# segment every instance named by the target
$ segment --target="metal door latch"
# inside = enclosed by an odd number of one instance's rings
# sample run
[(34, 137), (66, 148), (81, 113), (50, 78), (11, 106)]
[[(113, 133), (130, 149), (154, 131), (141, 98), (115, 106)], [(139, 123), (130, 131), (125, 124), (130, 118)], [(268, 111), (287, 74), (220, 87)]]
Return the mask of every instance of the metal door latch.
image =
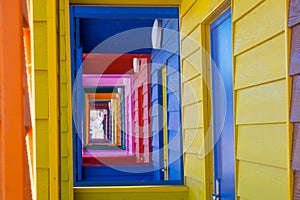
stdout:
[(212, 200), (219, 200), (219, 197), (221, 197), (217, 194), (212, 194)]
[(212, 200), (220, 200), (220, 179), (216, 179), (215, 182), (215, 192), (216, 193), (212, 194)]

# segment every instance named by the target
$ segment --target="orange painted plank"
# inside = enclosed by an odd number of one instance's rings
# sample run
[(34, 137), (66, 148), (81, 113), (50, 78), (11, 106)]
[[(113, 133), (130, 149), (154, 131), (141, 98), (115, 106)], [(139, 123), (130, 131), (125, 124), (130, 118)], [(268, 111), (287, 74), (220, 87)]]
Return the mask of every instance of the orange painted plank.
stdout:
[(26, 199), (25, 190), (25, 137), (23, 102), (23, 83), (24, 64), (23, 59), (24, 57), (22, 27), (23, 23), (22, 4), (21, 0), (11, 0), (9, 1), (0, 1), (0, 42), (1, 40), (0, 50), (0, 125), (0, 199)]

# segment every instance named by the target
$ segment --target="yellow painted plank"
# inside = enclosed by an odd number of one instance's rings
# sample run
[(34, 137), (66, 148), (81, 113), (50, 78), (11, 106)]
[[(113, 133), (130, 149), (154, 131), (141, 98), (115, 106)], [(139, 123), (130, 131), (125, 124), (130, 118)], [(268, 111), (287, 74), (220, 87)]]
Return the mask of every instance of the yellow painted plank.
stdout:
[(60, 39), (59, 37), (60, 52), (59, 56), (60, 64), (60, 79), (61, 83), (67, 83), (67, 87), (60, 91), (60, 95), (64, 95), (67, 101), (67, 105), (65, 107), (61, 106), (60, 110), (61, 114), (61, 134), (65, 134), (67, 137), (67, 144), (61, 145), (66, 151), (64, 152), (68, 153), (67, 163), (62, 163), (61, 166), (68, 167), (67, 175), (63, 175), (69, 177), (68, 181), (60, 181), (61, 185), (61, 200), (67, 200), (74, 199), (73, 194), (74, 196), (73, 187), (73, 175), (72, 142), (72, 117), (71, 94), (71, 90), (72, 86), (70, 85), (71, 81), (70, 50), (70, 42), (70, 34), (66, 34), (70, 32), (70, 24), (65, 22), (69, 22), (70, 17), (69, 16), (69, 1), (65, 0), (59, 0), (59, 8), (60, 10), (59, 15), (60, 34), (59, 32)]
[(44, 0), (40, 1), (42, 0), (38, 0), (34, 1), (30, 1), (32, 2), (32, 10), (33, 20), (36, 21), (43, 21), (47, 19), (47, 3), (45, 2), (48, 2)]
[(61, 157), (67, 157), (69, 156), (68, 141), (68, 134), (66, 132), (62, 132), (60, 135), (60, 141), (61, 145), (60, 143), (61, 147), (60, 145), (61, 151)]
[(253, 124), (258, 123), (281, 122), (285, 122), (288, 120), (286, 116), (287, 109), (286, 86), (286, 80), (282, 80), (273, 82), (255, 87), (245, 89), (237, 91), (237, 119), (236, 124)]
[(57, 1), (48, 1), (44, 0), (47, 2), (47, 35), (43, 37), (47, 38), (47, 55), (40, 55), (45, 59), (47, 59), (47, 63), (49, 76), (48, 75), (49, 93), (48, 99), (49, 103), (49, 147), (52, 149), (49, 149), (49, 158), (50, 164), (49, 175), (50, 199), (59, 199), (60, 195), (60, 191), (59, 189), (60, 185), (59, 176), (60, 178), (59, 165), (60, 161), (59, 159), (60, 155), (59, 132), (59, 121), (58, 121), (60, 113), (59, 110), (59, 104), (58, 85), (59, 81), (58, 77), (59, 69), (58, 71), (59, 66), (58, 51), (58, 31), (57, 22), (58, 18)]
[(196, 0), (183, 0), (181, 1), (180, 10), (180, 14), (181, 16), (185, 15), (188, 10), (189, 10)]
[(243, 15), (247, 13), (248, 11), (252, 9), (264, 0), (249, 0), (245, 1), (235, 0), (233, 2), (233, 15), (232, 17), (233, 21), (234, 21), (239, 18)]
[(65, 60), (66, 58), (66, 52), (65, 47), (66, 49), (66, 44), (65, 37), (60, 37), (60, 49), (61, 47), (60, 52), (60, 60)]
[(69, 172), (68, 174), (69, 168), (68, 161), (68, 157), (65, 157), (61, 158), (61, 180), (64, 181), (69, 181)]
[(69, 126), (68, 121), (68, 116), (69, 118), (68, 112), (68, 108), (64, 107), (61, 107), (60, 109), (61, 115), (61, 119), (60, 124), (62, 133), (63, 132), (68, 132), (68, 130), (70, 130), (68, 126)]
[(60, 95), (60, 105), (64, 107), (66, 107), (68, 105), (67, 98), (65, 91), (67, 91), (67, 84), (60, 84), (60, 90), (64, 91), (65, 92), (61, 92)]
[(200, 182), (190, 178), (186, 178), (186, 184), (189, 188), (188, 196), (188, 200), (198, 200), (205, 199), (205, 188), (204, 184)]
[(49, 180), (49, 171), (48, 169), (38, 168), (36, 171), (37, 175), (36, 190), (37, 190), (36, 192), (37, 196), (36, 196), (38, 200), (49, 200), (49, 184), (48, 186)]
[[(68, 77), (67, 79), (68, 76), (66, 70), (66, 61), (62, 61), (61, 59), (60, 64), (60, 82), (61, 84), (66, 83), (67, 85), (67, 81)], [(64, 91), (59, 95), (65, 95), (67, 98), (67, 93)]]
[(48, 119), (49, 108), (48, 107), (48, 93), (48, 72), (46, 71), (39, 71), (35, 70), (35, 76), (34, 74), (35, 80), (35, 105), (36, 115), (36, 119)]
[(254, 46), (281, 32), (285, 29), (284, 24), (285, 26), (285, 9), (284, 9), (286, 1), (282, 0), (277, 1), (267, 0), (244, 17), (240, 20), (235, 23), (234, 28), (235, 31), (234, 36), (234, 56)]
[(238, 130), (237, 159), (247, 161), (280, 167), (288, 169), (288, 151), (287, 153), (288, 145), (288, 135), (286, 132), (286, 124), (275, 124), (253, 125), (239, 126)]
[(34, 68), (37, 70), (47, 70), (47, 59), (45, 59), (45, 56), (47, 56), (47, 41), (45, 37), (46, 34), (47, 36), (47, 22), (45, 21), (41, 21), (43, 22), (34, 22), (33, 25), (33, 34), (34, 38), (33, 42), (34, 48), (33, 55), (34, 53)]
[(76, 193), (75, 191), (74, 198), (76, 200), (84, 200), (88, 199), (99, 200), (103, 199), (108, 200), (119, 200), (117, 199), (126, 200), (151, 200), (155, 199), (174, 200), (186, 200), (187, 198), (187, 192), (174, 193), (172, 190), (168, 192), (170, 193), (155, 193), (151, 192), (139, 193), (126, 193), (128, 192), (120, 193)]
[(61, 37), (66, 34), (66, 30), (65, 17), (64, 19), (65, 14), (65, 10), (60, 8), (62, 7), (61, 6), (64, 6), (60, 4), (62, 4), (65, 2), (63, 1), (59, 1), (60, 5), (60, 7), (59, 14), (61, 16), (59, 26), (59, 32)]
[(36, 139), (35, 143), (36, 147), (36, 166), (39, 168), (49, 168), (49, 143), (48, 124), (48, 120), (36, 120), (35, 125), (36, 123)]
[(78, 193), (125, 193), (123, 192), (130, 193), (146, 193), (150, 191), (156, 193), (169, 193), (171, 189), (174, 193), (187, 192), (188, 190), (189, 189), (185, 186), (111, 186), (109, 187), (75, 187), (75, 192)]
[(191, 105), (185, 106), (183, 108), (183, 127), (184, 129), (191, 128), (196, 128), (203, 127), (203, 119), (202, 115), (203, 105), (202, 103), (196, 103)]
[(247, 52), (236, 57), (236, 64), (235, 87), (236, 89), (267, 82), (285, 77), (285, 70), (286, 72), (285, 65), (285, 41), (284, 34), (280, 34), (280, 35), (270, 40), (269, 40), (255, 48), (254, 48)]
[(194, 51), (200, 48), (200, 42), (201, 34), (200, 36), (201, 31), (200, 30), (200, 26), (197, 26), (189, 35), (185, 35), (188, 37), (185, 37), (182, 41), (182, 52), (181, 54), (183, 59), (184, 59), (188, 56)]
[(224, 1), (222, 0), (198, 0), (194, 5), (188, 12), (185, 16), (182, 17), (182, 19), (181, 30), (184, 35), (188, 34), (191, 30), (199, 24), (212, 10), (216, 8), (218, 4), (219, 4)]
[(205, 182), (205, 163), (204, 159), (199, 157), (199, 155), (195, 154), (185, 153), (184, 168), (184, 173), (186, 177), (191, 178), (200, 182), (203, 183)]
[(112, 5), (140, 5), (138, 6), (147, 5), (159, 6), (162, 5), (174, 5), (172, 6), (180, 5), (180, 0), (145, 0), (141, 1), (137, 0), (128, 0), (124, 1), (118, 0), (70, 0), (70, 3), (80, 4), (84, 3), (85, 4), (93, 4)]
[(202, 101), (203, 97), (202, 96), (203, 91), (202, 90), (202, 76), (197, 76), (197, 77), (189, 81), (184, 83), (183, 85), (182, 98), (182, 104), (185, 105), (191, 104), (197, 102)]
[(195, 52), (194, 53), (187, 57), (183, 60), (182, 71), (182, 82), (185, 82), (194, 77), (201, 74), (202, 72), (201, 55), (201, 50), (199, 50)]
[(288, 179), (289, 175), (288, 171), (280, 168), (270, 167), (262, 165), (240, 161), (239, 164), (238, 187), (238, 196), (247, 199), (264, 200), (268, 199), (277, 200), (289, 199), (288, 196)]
[(70, 187), (69, 182), (65, 181), (61, 181), (61, 200), (70, 200), (71, 198), (69, 196), (69, 192), (71, 191)]
[(184, 141), (183, 145), (184, 149), (184, 152), (189, 153), (194, 153), (199, 154), (204, 141), (204, 138), (203, 129), (187, 129), (189, 130), (184, 130)]

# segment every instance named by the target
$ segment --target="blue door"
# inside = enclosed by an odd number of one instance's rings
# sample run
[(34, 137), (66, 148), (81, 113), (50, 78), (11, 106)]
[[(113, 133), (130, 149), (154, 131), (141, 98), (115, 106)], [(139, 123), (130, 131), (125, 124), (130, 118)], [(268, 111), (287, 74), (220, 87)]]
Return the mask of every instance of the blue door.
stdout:
[(212, 75), (213, 119), (214, 143), (215, 143), (214, 150), (214, 166), (215, 192), (212, 199), (231, 200), (235, 199), (235, 171), (234, 140), (234, 129), (233, 106), (233, 89), (232, 66), (232, 31), (231, 10), (228, 10), (210, 25), (211, 37), (211, 54), (213, 63), (212, 68)]

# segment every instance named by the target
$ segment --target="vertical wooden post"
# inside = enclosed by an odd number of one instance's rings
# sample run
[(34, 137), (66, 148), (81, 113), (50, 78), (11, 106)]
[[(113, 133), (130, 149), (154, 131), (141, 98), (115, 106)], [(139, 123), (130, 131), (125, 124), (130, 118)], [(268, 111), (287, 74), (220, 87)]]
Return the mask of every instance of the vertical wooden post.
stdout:
[(0, 1), (0, 83), (0, 200), (11, 199), (25, 199), (24, 171), (25, 161), (24, 157), (25, 143), (24, 117), (23, 110), (24, 103), (23, 96), (23, 72), (24, 68), (23, 57), (24, 59), (23, 51), (22, 28), (23, 24), (22, 19), (22, 4), (21, 0), (12, 0), (8, 1)]

